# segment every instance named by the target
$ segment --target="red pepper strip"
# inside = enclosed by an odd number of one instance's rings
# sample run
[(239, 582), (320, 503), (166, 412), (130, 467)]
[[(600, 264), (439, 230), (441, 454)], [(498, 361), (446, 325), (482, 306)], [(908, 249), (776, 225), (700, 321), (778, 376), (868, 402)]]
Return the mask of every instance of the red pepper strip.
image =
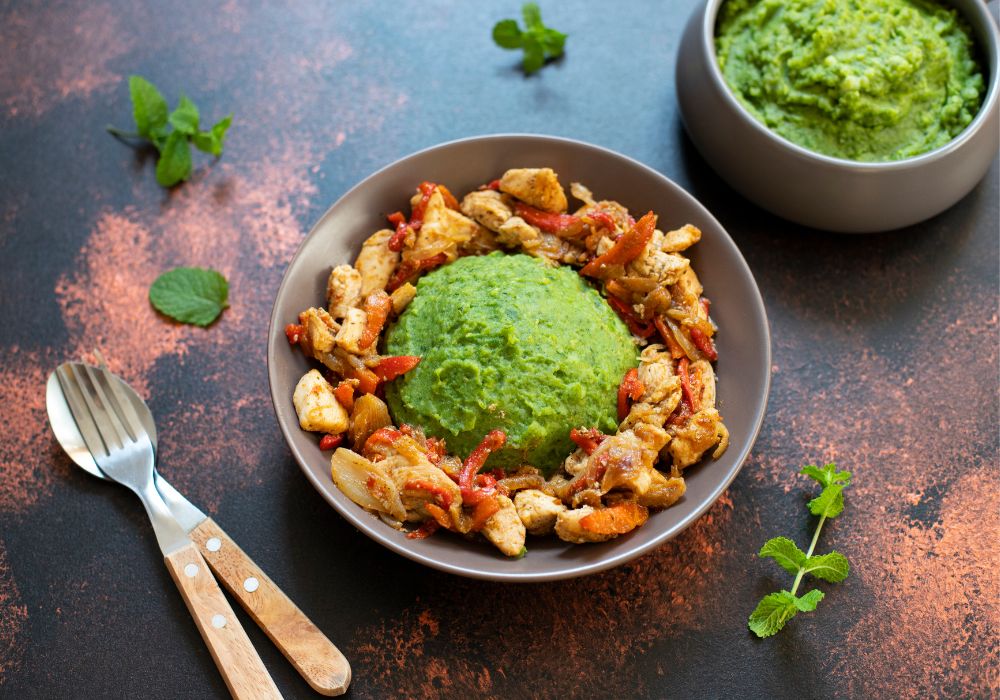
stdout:
[(319, 443), (319, 449), (325, 451), (334, 449), (340, 445), (343, 441), (343, 434), (331, 435), (333, 434), (326, 434), (321, 439)]
[(714, 346), (713, 340), (703, 333), (699, 328), (691, 327), (690, 332), (692, 342), (709, 360), (714, 361), (718, 359), (718, 354)]
[(290, 344), (297, 344), (305, 330), (304, 325), (294, 324), (287, 324), (284, 330), (287, 339)]
[(477, 502), (474, 508), (470, 531), (480, 531), (491, 517), (500, 509), (500, 505), (496, 498), (492, 497), (488, 497)]
[(395, 232), (388, 241), (387, 246), (391, 251), (398, 252), (403, 249), (406, 237), (409, 231), (405, 218), (401, 212), (397, 211), (387, 217), (390, 223), (394, 224), (395, 228)]
[(350, 382), (342, 381), (336, 387), (333, 392), (336, 399), (346, 411), (351, 412), (353, 408), (354, 400), (354, 387)]
[(608, 212), (601, 210), (597, 210), (595, 211), (588, 211), (584, 216), (584, 218), (589, 218), (594, 222), (602, 224), (610, 234), (616, 232), (616, 224), (612, 216)]
[(433, 438), (427, 438), (427, 456), (429, 461), (434, 464), (437, 465), (445, 455), (445, 444), (443, 440), (431, 437)]
[(450, 507), (453, 499), (451, 493), (439, 485), (423, 480), (411, 480), (404, 483), (404, 489), (425, 491), (432, 494), (437, 499), (441, 506), (446, 509)]
[(418, 189), (422, 196), (419, 202), (412, 210), (410, 220), (410, 227), (417, 231), (422, 225), (423, 219), (426, 208), (430, 198), (437, 187), (435, 183), (425, 181), (418, 184)]
[(382, 358), (374, 368), (375, 375), (382, 381), (390, 381), (413, 369), (421, 361), (421, 357), (417, 356), (388, 356)]
[(619, 422), (625, 419), (629, 411), (629, 398), (636, 402), (645, 392), (645, 387), (638, 377), (637, 368), (632, 368), (626, 372), (621, 382), (618, 390), (617, 401), (618, 418)]
[(410, 532), (405, 536), (409, 539), (423, 539), (428, 537), (439, 529), (439, 524), (436, 520), (430, 519), (423, 522), (417, 529)]
[(668, 423), (672, 425), (681, 425), (686, 419), (692, 415), (691, 410), (685, 398), (680, 403), (668, 420)]
[(451, 525), (450, 519), (447, 512), (440, 507), (432, 503), (426, 503), (424, 507), (425, 509), (434, 519), (440, 526), (445, 528), (450, 529)]
[(580, 270), (580, 274), (590, 276), (598, 276), (606, 266), (627, 263), (639, 256), (653, 236), (657, 220), (656, 215), (651, 211), (645, 215), (606, 252), (592, 260)]
[(670, 352), (672, 359), (679, 359), (687, 355), (676, 340), (669, 328), (660, 316), (655, 316), (654, 321), (655, 327), (659, 332), (664, 342), (667, 346)]
[(465, 461), (459, 476), (458, 483), (462, 494), (463, 502), (470, 505), (476, 505), (486, 494), (474, 489), (474, 478), (476, 474), (483, 466), (486, 460), (491, 453), (503, 447), (506, 441), (506, 433), (501, 430), (493, 430), (485, 436), (481, 442), (472, 452)]
[(515, 214), (528, 223), (543, 231), (562, 236), (571, 236), (579, 233), (582, 229), (585, 222), (582, 218), (572, 215), (552, 213), (541, 210), (521, 202), (515, 202)]
[(494, 179), (488, 183), (480, 186), (478, 189), (479, 191), (488, 190), (492, 190), (499, 191), (500, 187), (500, 179)]
[(369, 436), (364, 445), (363, 451), (370, 451), (375, 447), (379, 445), (386, 445), (391, 446), (402, 437), (402, 433), (398, 430), (388, 427), (384, 427), (377, 430)]
[(443, 252), (418, 261), (403, 261), (398, 268), (394, 276), (386, 286), (386, 291), (391, 292), (401, 286), (417, 274), (437, 267), (447, 262), (447, 255)]
[(372, 345), (378, 337), (393, 307), (391, 297), (383, 290), (379, 289), (368, 295), (364, 302), (363, 307), (366, 314), (366, 325), (358, 342), (358, 347), (363, 350)]
[(586, 430), (581, 430), (574, 428), (570, 430), (570, 439), (589, 456), (596, 450), (600, 443), (608, 437), (608, 436), (600, 432), (597, 428), (593, 428)]
[(357, 379), (359, 383), (356, 389), (361, 393), (374, 393), (378, 387), (379, 379), (377, 375), (367, 368), (355, 368), (348, 364), (344, 372), (346, 378), (353, 379)]
[(447, 187), (443, 185), (437, 185), (437, 189), (441, 194), (445, 205), (449, 208), (455, 210), (459, 210), (459, 204), (457, 200)]
[(613, 296), (609, 296), (607, 300), (609, 304), (624, 321), (633, 335), (642, 338), (648, 338), (655, 332), (655, 328), (652, 324), (643, 322), (634, 312), (628, 304)]
[(684, 400), (686, 400), (692, 412), (697, 412), (697, 407), (693, 393), (691, 389), (689, 373), (688, 374), (689, 361), (686, 357), (679, 360), (677, 370), (681, 380)]

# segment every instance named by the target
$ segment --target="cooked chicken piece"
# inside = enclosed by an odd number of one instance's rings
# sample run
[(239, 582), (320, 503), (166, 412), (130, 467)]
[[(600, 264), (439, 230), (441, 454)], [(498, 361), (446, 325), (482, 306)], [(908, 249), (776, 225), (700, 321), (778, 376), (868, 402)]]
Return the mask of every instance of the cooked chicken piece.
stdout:
[(654, 468), (651, 472), (652, 479), (650, 486), (642, 495), (637, 498), (637, 502), (641, 505), (652, 508), (665, 508), (674, 504), (685, 493), (686, 487), (683, 477), (668, 477)]
[(397, 316), (403, 312), (416, 295), (416, 287), (411, 283), (407, 282), (393, 291), (390, 296), (392, 303), (393, 311)]
[(700, 241), (702, 235), (700, 229), (690, 224), (686, 224), (680, 228), (667, 232), (664, 236), (661, 248), (664, 252), (680, 252)]
[(472, 191), (464, 197), (461, 203), (461, 210), (466, 216), (470, 217), (491, 231), (499, 232), (500, 228), (507, 220), (513, 216), (513, 212), (500, 193), (494, 190)]
[(484, 226), (479, 225), (476, 234), (468, 241), (459, 247), (459, 251), (460, 255), (484, 255), (502, 248), (495, 233)]
[(665, 252), (661, 249), (664, 237), (663, 233), (657, 230), (641, 254), (625, 267), (626, 275), (644, 277), (652, 279), (661, 285), (670, 285), (675, 283), (684, 271), (690, 268), (690, 263), (688, 259), (678, 254)]
[(315, 359), (319, 359), (334, 348), (335, 340), (334, 334), (339, 331), (339, 326), (325, 309), (313, 307), (300, 313), (299, 320), (305, 329), (300, 338), (299, 343), (304, 353)]
[(362, 274), (350, 265), (342, 264), (333, 268), (328, 279), (327, 294), (329, 313), (335, 318), (342, 318), (347, 315), (348, 309), (360, 306), (362, 302), (361, 290), (362, 286)]
[(706, 360), (698, 360), (690, 364), (689, 373), (693, 376), (699, 377), (697, 383), (700, 388), (696, 397), (696, 402), (699, 409), (702, 410), (715, 407), (716, 395), (716, 384), (714, 371), (710, 363)]
[(586, 251), (581, 247), (568, 240), (550, 233), (540, 232), (540, 243), (535, 247), (527, 250), (533, 255), (564, 264), (573, 264), (582, 263), (587, 257)]
[(671, 288), (671, 294), (674, 300), (680, 305), (689, 309), (704, 311), (699, 301), (703, 291), (702, 285), (693, 269), (689, 267), (682, 271)]
[(567, 210), (568, 204), (564, 191), (558, 180), (556, 173), (550, 168), (523, 168), (507, 170), (500, 180), (500, 191), (510, 194), (528, 204), (548, 212), (561, 213)]
[(673, 458), (674, 467), (682, 469), (699, 461), (704, 453), (719, 442), (722, 435), (721, 418), (718, 411), (713, 408), (699, 411), (688, 418), (681, 426), (670, 426), (672, 438), (667, 448)]
[[(396, 465), (389, 468), (392, 478), (401, 495), (403, 503), (407, 511), (407, 520), (412, 522), (425, 519), (428, 514), (425, 507), (427, 503), (432, 503), (446, 511), (460, 513), (461, 495), (459, 487), (441, 470), (425, 459), (416, 464), (400, 464), (396, 460)], [(443, 502), (441, 494), (447, 494)], [(387, 460), (379, 464), (389, 464)]]
[(648, 511), (645, 507), (630, 501), (625, 501), (603, 508), (596, 508), (588, 506), (562, 512), (556, 517), (555, 532), (563, 540), (576, 544), (605, 541), (626, 533), (643, 524), (648, 517)]
[(374, 234), (365, 241), (354, 265), (361, 275), (362, 283), (360, 294), (362, 298), (379, 289), (384, 289), (391, 278), (400, 260), (400, 253), (389, 250), (387, 244), (394, 232), (388, 229), (382, 229)]
[[(603, 494), (614, 489), (628, 491), (637, 496), (644, 494), (652, 484), (654, 467), (659, 457), (659, 452), (670, 439), (669, 435), (659, 426), (639, 422), (633, 429), (627, 430), (609, 438), (602, 444), (611, 443), (608, 449), (608, 457), (604, 461), (606, 468), (601, 480), (600, 489)], [(600, 448), (593, 454), (598, 455)]]
[(348, 426), (348, 413), (335, 397), (331, 386), (318, 370), (313, 369), (302, 376), (293, 393), (293, 404), (303, 430), (336, 434), (344, 432)]
[[(354, 354), (364, 354), (364, 351), (359, 346), (359, 342), (367, 324), (367, 315), (364, 310), (356, 308), (351, 308), (344, 319), (339, 331), (335, 338), (336, 345), (342, 348), (348, 352)], [(372, 349), (368, 347), (368, 352)]]
[(638, 377), (644, 388), (644, 392), (640, 399), (641, 401), (655, 404), (663, 401), (673, 394), (681, 389), (681, 380), (676, 375), (671, 357), (663, 345), (653, 344), (644, 349), (640, 355), (640, 364), (638, 370)]
[(539, 246), (541, 242), (541, 232), (518, 216), (512, 216), (499, 227), (498, 234), (498, 240), (503, 246), (528, 250)]
[(482, 530), (483, 535), (507, 556), (518, 556), (523, 551), (525, 540), (525, 528), (512, 501), (507, 496), (498, 495), (496, 496), (501, 508), (487, 520)]
[(566, 506), (557, 498), (536, 489), (521, 490), (515, 495), (514, 502), (517, 513), (528, 532), (535, 535), (544, 535), (552, 532), (559, 513), (566, 510)]
[(446, 206), (440, 190), (435, 189), (429, 198), (425, 207), (421, 226), (418, 231), (412, 247), (404, 249), (402, 256), (403, 260), (422, 260), (443, 253), (452, 261), (458, 256), (458, 247), (472, 239), (478, 233), (479, 227), (475, 221)]
[(564, 460), (563, 469), (566, 473), (572, 476), (576, 476), (586, 469), (589, 457), (583, 449), (577, 449)]

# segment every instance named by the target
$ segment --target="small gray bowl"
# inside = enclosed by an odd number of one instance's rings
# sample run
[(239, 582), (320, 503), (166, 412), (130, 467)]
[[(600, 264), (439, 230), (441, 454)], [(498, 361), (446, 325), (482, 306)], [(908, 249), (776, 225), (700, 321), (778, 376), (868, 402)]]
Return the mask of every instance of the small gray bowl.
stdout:
[(815, 228), (846, 233), (867, 233), (896, 229), (928, 219), (958, 202), (983, 178), (1000, 146), (1000, 119), (998, 115), (1000, 44), (997, 27), (982, 0), (950, 0), (970, 23), (988, 74), (987, 90), (982, 107), (972, 123), (952, 141), (933, 151), (903, 160), (880, 163), (865, 163), (826, 156), (798, 146), (768, 129), (741, 105), (726, 83), (717, 62), (714, 43), (716, 16), (724, 0), (706, 0), (694, 11), (683, 34), (677, 58), (676, 79), (681, 118), (695, 146), (719, 175), (744, 196), (783, 218)]
[[(623, 155), (579, 141), (539, 135), (492, 135), (464, 139), (433, 147), (401, 159), (370, 176), (341, 197), (314, 226), (287, 268), (273, 305), (267, 349), (269, 383), (278, 423), (292, 453), (310, 482), (345, 519), (380, 544), (421, 564), (468, 577), (514, 582), (538, 582), (581, 576), (616, 566), (660, 545), (685, 529), (716, 501), (736, 475), (753, 445), (764, 416), (770, 379), (770, 342), (764, 305), (752, 275), (738, 248), (717, 220), (689, 194), (661, 174)], [(569, 545), (554, 537), (529, 538), (527, 557), (509, 560), (486, 542), (470, 542), (447, 532), (422, 540), (411, 540), (351, 502), (333, 483), (330, 473), (330, 453), (319, 451), (317, 435), (301, 430), (290, 399), (299, 377), (313, 365), (297, 348), (290, 348), (282, 329), (303, 309), (323, 302), (330, 266), (353, 261), (365, 238), (385, 224), (385, 214), (405, 206), (417, 183), (427, 180), (444, 183), (459, 196), (501, 175), (508, 167), (551, 166), (565, 184), (582, 181), (600, 198), (616, 199), (633, 210), (657, 210), (665, 227), (689, 222), (702, 229), (703, 238), (689, 253), (712, 304), (712, 316), (719, 325), (717, 374), (719, 408), (731, 433), (730, 447), (717, 461), (710, 458), (684, 472), (688, 491), (674, 506), (651, 515), (646, 525), (620, 538), (594, 545)]]

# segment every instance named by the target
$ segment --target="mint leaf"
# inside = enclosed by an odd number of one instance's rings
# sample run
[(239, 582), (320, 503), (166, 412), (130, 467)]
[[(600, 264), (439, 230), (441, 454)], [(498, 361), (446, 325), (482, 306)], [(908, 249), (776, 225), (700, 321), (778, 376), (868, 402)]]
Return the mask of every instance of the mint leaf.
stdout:
[(553, 29), (546, 29), (542, 35), (541, 40), (542, 46), (548, 56), (553, 57), (557, 57), (563, 55), (565, 43), (567, 36), (563, 33)]
[(784, 627), (787, 621), (796, 615), (799, 610), (796, 597), (790, 592), (784, 590), (765, 596), (759, 603), (748, 619), (748, 626), (759, 638), (765, 638), (774, 635)]
[(784, 537), (775, 537), (764, 544), (759, 553), (759, 557), (771, 557), (780, 566), (790, 574), (797, 575), (806, 561), (806, 555), (795, 544), (792, 540)]
[(522, 16), (527, 30), (531, 32), (544, 29), (544, 25), (542, 22), (540, 9), (536, 3), (530, 2), (522, 4)]
[(169, 122), (177, 130), (187, 135), (193, 135), (197, 133), (199, 129), (199, 111), (196, 105), (186, 96), (182, 95), (180, 99), (177, 107), (169, 116)]
[(848, 560), (838, 552), (832, 552), (827, 554), (808, 557), (802, 566), (805, 572), (823, 580), (834, 583), (844, 580), (849, 573), (850, 568)]
[(215, 124), (209, 132), (199, 132), (195, 134), (192, 140), (195, 146), (200, 150), (211, 154), (217, 157), (221, 155), (223, 148), (224, 140), (228, 129), (232, 121), (232, 116), (229, 115)]
[(547, 59), (563, 55), (567, 35), (544, 25), (539, 7), (536, 3), (530, 2), (522, 5), (522, 14), (525, 27), (522, 31), (515, 19), (503, 19), (493, 27), (493, 39), (498, 46), (505, 49), (522, 49), (524, 53), (522, 61), (522, 68), (525, 73), (530, 75), (543, 67)]
[(839, 515), (842, 511), (844, 506), (843, 495), (843, 485), (832, 484), (825, 487), (820, 495), (808, 502), (808, 508), (813, 515), (829, 518), (833, 518)]
[(179, 182), (187, 179), (191, 171), (191, 156), (187, 137), (179, 131), (172, 131), (168, 137), (160, 153), (156, 168), (156, 177), (159, 184), (164, 187), (171, 187)]
[(543, 48), (537, 38), (533, 35), (527, 35), (524, 42), (524, 57), (522, 63), (522, 67), (525, 73), (530, 75), (540, 69), (544, 64), (545, 57)]
[(161, 274), (152, 284), (149, 291), (150, 302), (160, 312), (177, 321), (204, 327), (212, 323), (228, 305), (228, 283), (225, 277), (215, 270), (193, 267), (179, 267)]
[(511, 19), (499, 21), (494, 27), (492, 35), (496, 44), (505, 49), (514, 49), (521, 48), (523, 44), (523, 35), (515, 20)]
[(198, 149), (212, 154), (217, 157), (221, 155), (225, 139), (232, 122), (232, 115), (225, 116), (207, 131), (200, 130), (200, 113), (194, 102), (184, 95), (180, 97), (177, 107), (169, 115), (166, 101), (154, 85), (140, 76), (129, 77), (129, 86), (136, 126), (136, 132), (130, 132), (111, 126), (106, 127), (108, 132), (122, 139), (144, 139), (152, 144), (160, 153), (156, 168), (157, 181), (161, 186), (172, 187), (190, 176), (192, 166), (190, 144), (194, 144)]
[(821, 468), (815, 465), (809, 465), (805, 466), (800, 470), (800, 474), (810, 476), (823, 486), (828, 486), (835, 483), (845, 486), (850, 485), (851, 473), (847, 471), (836, 472), (836, 463), (830, 463)]
[(129, 79), (129, 85), (130, 95), (133, 106), (133, 114), (138, 134), (152, 141), (155, 136), (162, 135), (162, 129), (167, 125), (168, 117), (168, 107), (166, 101), (160, 92), (151, 82), (137, 75), (131, 75)]
[(820, 601), (825, 597), (823, 592), (817, 589), (813, 589), (804, 595), (795, 599), (794, 603), (797, 609), (802, 612), (809, 612), (814, 611)]

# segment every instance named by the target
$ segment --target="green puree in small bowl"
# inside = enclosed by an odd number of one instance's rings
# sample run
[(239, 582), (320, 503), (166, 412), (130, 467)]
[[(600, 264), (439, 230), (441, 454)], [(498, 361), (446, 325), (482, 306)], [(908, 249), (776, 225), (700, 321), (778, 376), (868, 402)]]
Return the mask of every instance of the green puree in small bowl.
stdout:
[(489, 458), (488, 466), (512, 468), (526, 463), (550, 473), (575, 447), (569, 438), (570, 428), (583, 426), (615, 431), (617, 389), (625, 372), (638, 364), (637, 349), (627, 328), (597, 292), (569, 267), (550, 267), (533, 257), (495, 253), (486, 256), (464, 257), (421, 278), (413, 301), (387, 333), (385, 353), (396, 355), (416, 355), (424, 358), (416, 368), (386, 386), (386, 397), (395, 422), (421, 426), (429, 435), (446, 439), (448, 452), (465, 458), (489, 431), (500, 428), (507, 433), (507, 446)]
[(985, 81), (974, 55), (975, 43), (970, 28), (954, 9), (929, 0), (727, 0), (721, 8), (716, 25), (716, 54), (726, 82), (749, 111), (772, 130), (796, 144), (826, 155), (860, 161), (890, 161), (914, 156), (942, 146), (959, 134), (974, 118), (982, 102)]

